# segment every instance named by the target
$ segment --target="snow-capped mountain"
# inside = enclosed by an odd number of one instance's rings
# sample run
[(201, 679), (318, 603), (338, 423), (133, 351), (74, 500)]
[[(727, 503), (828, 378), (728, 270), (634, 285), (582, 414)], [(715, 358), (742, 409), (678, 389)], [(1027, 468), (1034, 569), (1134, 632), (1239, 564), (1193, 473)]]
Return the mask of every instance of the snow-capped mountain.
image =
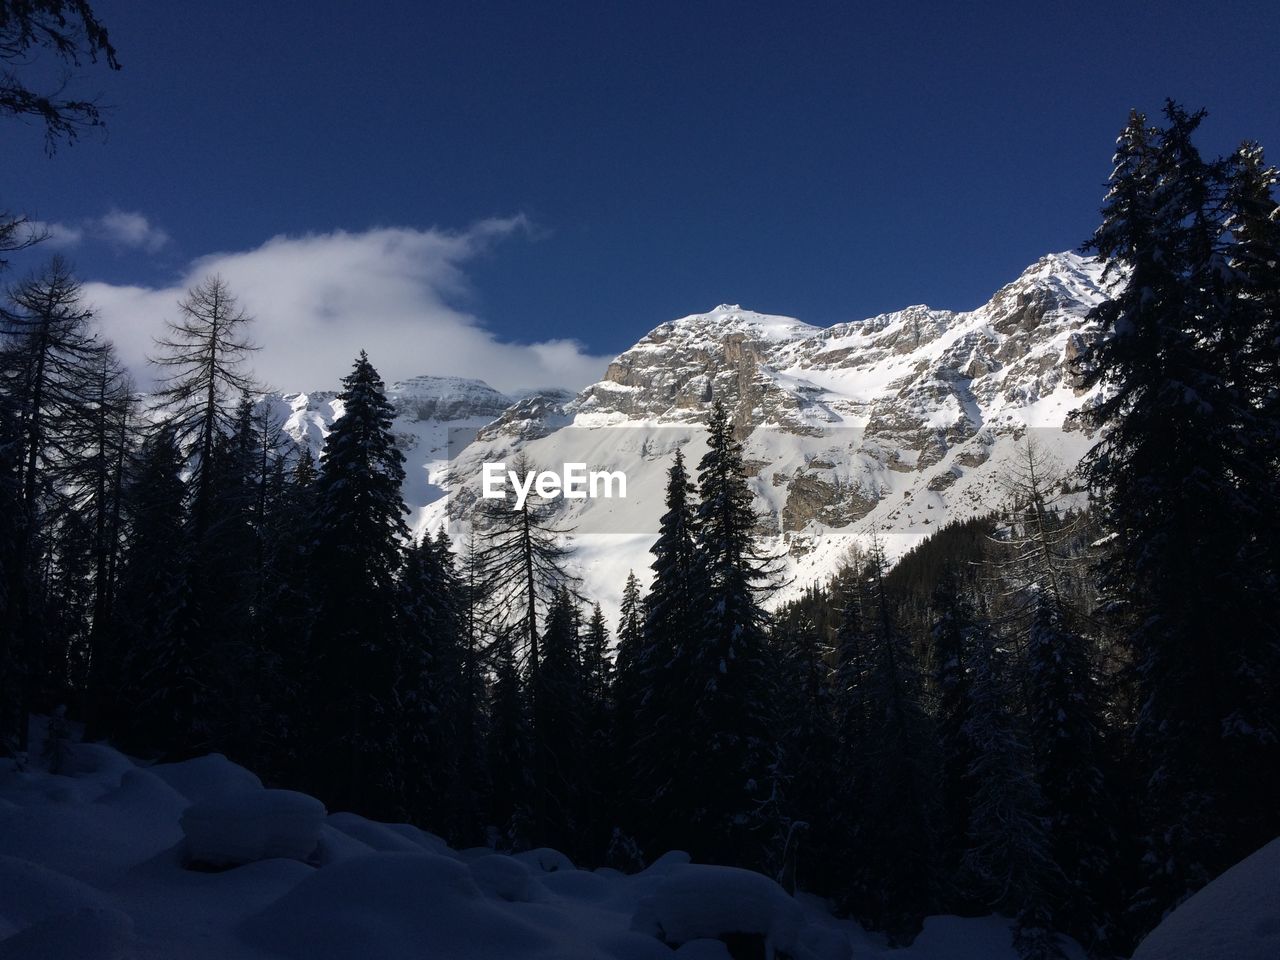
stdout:
[[(420, 376), (391, 384), (386, 392), (397, 413), (394, 428), (397, 442), (407, 459), (404, 499), (417, 511), (444, 496), (450, 445), (464, 447), (481, 427), (503, 417), (516, 401), (480, 380), (447, 376)], [(266, 399), (284, 430), (298, 442), (306, 444), (318, 456), (330, 426), (344, 412), (336, 390), (268, 394)]]
[[(446, 522), (459, 532), (480, 490), (481, 466), (523, 454), (542, 469), (574, 461), (627, 474), (627, 498), (562, 501), (566, 526), (576, 527), (577, 554), (587, 593), (614, 609), (628, 569), (645, 579), (650, 546), (662, 512), (665, 475), (675, 448), (682, 445), (692, 468), (705, 448), (698, 433), (714, 397), (728, 405), (741, 439), (766, 533), (785, 556), (796, 588), (830, 575), (854, 541), (880, 535), (891, 555), (899, 555), (949, 519), (988, 511), (1003, 498), (999, 475), (1029, 428), (1070, 468), (1093, 442), (1080, 429), (1078, 411), (1094, 397), (1080, 388), (1069, 365), (1090, 334), (1086, 313), (1105, 297), (1100, 262), (1067, 253), (1045, 256), (975, 311), (955, 312), (920, 306), (826, 329), (729, 305), (661, 324), (610, 363), (602, 379), (576, 395), (545, 391), (502, 406), (503, 397), (480, 382), (424, 377), (391, 387), (412, 472), (406, 491), (417, 529), (434, 529)], [(314, 440), (334, 415), (332, 394), (289, 397), (291, 433)]]

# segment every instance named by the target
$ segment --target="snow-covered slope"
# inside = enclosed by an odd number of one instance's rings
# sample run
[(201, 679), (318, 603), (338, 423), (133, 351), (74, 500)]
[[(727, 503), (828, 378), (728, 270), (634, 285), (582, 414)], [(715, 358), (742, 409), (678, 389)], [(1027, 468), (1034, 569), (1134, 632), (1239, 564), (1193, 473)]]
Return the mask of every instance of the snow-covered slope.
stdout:
[[(480, 428), (502, 416), (515, 401), (480, 380), (445, 376), (420, 376), (391, 384), (386, 391), (397, 412), (394, 429), (398, 445), (406, 457), (405, 500), (418, 512), (444, 495), (451, 443), (458, 449), (466, 445)], [(291, 437), (308, 446), (317, 457), (330, 426), (343, 412), (337, 391), (313, 391), (309, 393), (270, 393), (262, 400), (271, 406), (273, 417)], [(415, 526), (421, 526), (415, 513)]]
[(1077, 411), (1093, 397), (1080, 390), (1068, 363), (1089, 337), (1088, 311), (1104, 298), (1100, 263), (1068, 253), (1044, 257), (976, 310), (961, 313), (918, 307), (826, 329), (729, 305), (660, 325), (610, 364), (603, 379), (563, 404), (545, 403), (539, 417), (522, 416), (488, 427), (453, 459), (451, 495), (423, 513), (423, 524), (462, 523), (478, 492), (481, 465), (523, 453), (542, 468), (583, 461), (594, 468), (626, 471), (628, 500), (579, 500), (566, 505), (565, 522), (575, 528), (586, 592), (613, 608), (629, 568), (647, 574), (647, 551), (662, 512), (663, 476), (678, 445), (693, 466), (705, 448), (698, 433), (714, 396), (727, 403), (744, 446), (754, 491), (777, 550), (785, 556), (795, 589), (830, 575), (853, 543), (877, 534), (896, 557), (949, 519), (987, 511), (1003, 496), (998, 478), (1028, 428), (1070, 468), (1093, 442), (1080, 430)]
[[(1065, 252), (1040, 259), (975, 311), (955, 312), (919, 306), (826, 329), (729, 305), (661, 324), (610, 363), (602, 379), (576, 395), (553, 392), (534, 394), (498, 411), (499, 398), (483, 384), (458, 392), (448, 378), (421, 377), (391, 389), (402, 414), (396, 425), (411, 459), (407, 494), (418, 530), (448, 525), (459, 534), (480, 491), (481, 466), (523, 454), (542, 469), (572, 462), (627, 473), (627, 499), (562, 501), (566, 525), (576, 528), (577, 562), (588, 594), (614, 610), (628, 569), (647, 577), (648, 553), (661, 513), (664, 476), (675, 447), (682, 446), (692, 467), (705, 449), (700, 436), (713, 397), (727, 403), (744, 446), (765, 533), (784, 557), (795, 589), (830, 575), (853, 544), (877, 535), (895, 557), (951, 519), (986, 512), (1003, 497), (998, 476), (1029, 429), (1070, 468), (1093, 442), (1081, 429), (1077, 412), (1094, 399), (1077, 385), (1069, 363), (1091, 335), (1086, 313), (1104, 298), (1101, 263)], [(315, 442), (334, 415), (332, 394), (287, 397), (290, 432)], [(436, 399), (464, 392), (458, 404)]]
[[(484, 847), (458, 851), (413, 825), (376, 823), (350, 813), (328, 814), (313, 797), (265, 788), (255, 775), (216, 754), (173, 764), (141, 766), (102, 744), (71, 744), (64, 773), (16, 769), (11, 760), (0, 760), (0, 957), (4, 960), (378, 960), (656, 960), (699, 957), (727, 960), (726, 937), (759, 936), (767, 949), (800, 960), (1014, 960), (1009, 923), (1001, 918), (930, 917), (914, 947), (895, 951), (851, 921), (835, 919), (817, 897), (789, 897), (773, 880), (746, 870), (688, 863), (687, 855), (671, 852), (638, 874), (576, 869), (563, 854), (544, 849), (507, 856)], [(1084, 956), (1068, 942), (1070, 960)]]
[(1272, 960), (1280, 956), (1280, 838), (1277, 838), (1217, 878), (1173, 911), (1143, 941), (1133, 955), (1133, 960)]

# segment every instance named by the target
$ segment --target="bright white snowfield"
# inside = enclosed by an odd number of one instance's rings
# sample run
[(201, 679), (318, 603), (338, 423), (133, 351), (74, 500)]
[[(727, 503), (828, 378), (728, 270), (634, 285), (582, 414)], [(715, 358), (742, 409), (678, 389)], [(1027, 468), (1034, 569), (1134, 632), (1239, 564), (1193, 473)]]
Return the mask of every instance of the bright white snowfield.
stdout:
[[(686, 855), (672, 851), (636, 875), (576, 869), (561, 853), (544, 849), (508, 856), (483, 848), (454, 851), (438, 838), (412, 826), (376, 823), (348, 813), (326, 814), (319, 802), (299, 793), (264, 789), (258, 777), (218, 755), (144, 768), (104, 745), (74, 744), (64, 776), (0, 765), (0, 960), (484, 960), (662, 960), (666, 958), (727, 959), (724, 937), (740, 933), (762, 937), (769, 955), (800, 960), (1014, 960), (1008, 921), (998, 918), (931, 917), (911, 948), (892, 950), (850, 921), (835, 919), (814, 896), (790, 897), (768, 877), (736, 868), (690, 864)], [(1134, 956), (1143, 960), (1274, 960), (1280, 953), (1280, 851), (1279, 840), (1233, 869), (1170, 916)], [(1064, 943), (1071, 959), (1084, 956), (1073, 943)]]
[[(447, 521), (455, 536), (465, 531), (469, 509), (479, 495), (484, 463), (509, 462), (522, 452), (538, 470), (578, 461), (593, 470), (623, 471), (627, 478), (627, 500), (561, 501), (565, 525), (575, 528), (576, 563), (587, 593), (613, 617), (629, 569), (647, 582), (650, 547), (664, 508), (665, 473), (679, 445), (693, 471), (705, 447), (700, 434), (713, 396), (725, 402), (743, 440), (752, 488), (795, 591), (831, 575), (854, 542), (865, 544), (874, 531), (893, 560), (948, 521), (991, 511), (1005, 496), (998, 479), (1028, 430), (1069, 469), (1092, 444), (1077, 413), (1097, 396), (1081, 389), (1070, 363), (1092, 332), (1086, 314), (1105, 297), (1100, 263), (1066, 252), (1042, 258), (976, 310), (960, 313), (918, 306), (857, 322), (822, 328), (729, 305), (658, 325), (602, 371), (602, 379), (575, 395), (555, 390), (509, 399), (480, 382), (427, 376), (389, 386), (398, 414), (394, 429), (407, 458), (405, 494), (415, 531), (435, 530)], [(288, 431), (317, 451), (338, 410), (333, 393), (272, 395)]]

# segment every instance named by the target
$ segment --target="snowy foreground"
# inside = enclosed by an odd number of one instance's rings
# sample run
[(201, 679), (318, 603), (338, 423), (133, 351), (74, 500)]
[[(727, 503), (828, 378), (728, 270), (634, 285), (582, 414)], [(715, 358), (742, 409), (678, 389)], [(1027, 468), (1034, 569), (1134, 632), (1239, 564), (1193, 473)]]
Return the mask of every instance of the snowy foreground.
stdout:
[[(682, 853), (669, 853), (639, 875), (579, 870), (555, 850), (538, 850), (507, 857), (484, 848), (452, 851), (440, 839), (410, 826), (380, 824), (347, 813), (327, 814), (318, 800), (298, 793), (265, 789), (255, 775), (217, 755), (144, 769), (102, 744), (72, 745), (63, 775), (0, 767), (0, 960), (123, 960), (127, 958), (296, 958), (310, 960), (425, 958), (619, 958), (729, 958), (728, 942), (745, 955), (815, 960), (892, 957), (910, 960), (1014, 960), (1007, 923), (999, 918), (931, 917), (913, 947), (894, 951), (850, 921), (837, 920), (813, 897), (790, 898), (771, 880), (746, 870), (689, 864)], [(1277, 840), (1188, 902), (1138, 952), (1142, 960), (1179, 956), (1210, 960), (1248, 960), (1280, 957), (1280, 846)]]

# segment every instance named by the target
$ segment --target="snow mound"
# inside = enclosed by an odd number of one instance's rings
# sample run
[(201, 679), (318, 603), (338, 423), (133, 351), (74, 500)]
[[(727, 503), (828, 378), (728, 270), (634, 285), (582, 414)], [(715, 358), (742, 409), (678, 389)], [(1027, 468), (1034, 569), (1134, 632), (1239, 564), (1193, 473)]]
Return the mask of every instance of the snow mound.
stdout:
[(188, 860), (193, 864), (211, 867), (229, 867), (266, 859), (280, 858), (306, 860), (317, 851), (326, 810), (320, 801), (308, 795), (292, 791), (263, 789), (195, 803), (183, 813), (180, 823), (186, 839)]
[(675, 952), (675, 956), (683, 960), (733, 960), (728, 948), (722, 941), (709, 939), (696, 939), (688, 942), (679, 947)]
[(349, 960), (354, 957), (369, 957), (381, 960), (418, 960), (426, 954), (458, 960), (492, 960), (499, 957), (555, 957), (550, 937), (511, 915), (483, 896), (466, 865), (456, 860), (423, 852), (418, 854), (384, 853), (346, 860), (320, 869), (274, 903), (242, 925), (241, 933), (248, 942), (287, 957), (305, 957), (309, 960)]
[(326, 822), (320, 829), (320, 843), (316, 856), (317, 863), (323, 866), (356, 856), (365, 856), (374, 850), (368, 845)]
[(70, 913), (54, 916), (31, 926), (0, 942), (0, 960), (131, 960), (134, 941), (132, 920), (126, 915), (111, 908), (80, 908)]
[(446, 856), (456, 856), (441, 839), (409, 824), (388, 824), (372, 821), (351, 812), (339, 812), (329, 816), (326, 822), (329, 827), (359, 842), (369, 849), (380, 852), (420, 853), (424, 851)]
[(96, 890), (72, 878), (40, 865), (0, 853), (0, 938), (44, 921), (83, 908), (100, 908), (106, 906), (104, 899)]
[(544, 847), (521, 852), (514, 854), (514, 858), (527, 865), (534, 870), (548, 873), (560, 871), (571, 871), (577, 869), (569, 857), (559, 851)]
[(125, 815), (136, 817), (147, 817), (157, 822), (177, 818), (190, 804), (190, 800), (163, 780), (144, 769), (134, 768), (124, 771), (118, 784), (101, 795), (96, 802), (100, 806), (113, 809)]
[(643, 930), (655, 922), (662, 938), (675, 946), (701, 939), (723, 940), (727, 938), (759, 936), (764, 939), (767, 955), (777, 950), (799, 957), (800, 930), (805, 920), (800, 905), (776, 883), (764, 875), (740, 868), (694, 864), (676, 866), (660, 884), (648, 904), (642, 903), (636, 914), (637, 929)]
[(69, 775), (84, 778), (117, 779), (127, 771), (134, 768), (134, 764), (126, 757), (105, 744), (92, 743), (74, 743), (70, 745), (70, 757), (65, 772)]
[(192, 802), (217, 799), (250, 791), (263, 790), (263, 784), (255, 774), (227, 759), (224, 755), (216, 753), (185, 761), (155, 765), (148, 768), (149, 772), (160, 778)]
[(509, 902), (529, 903), (542, 899), (537, 884), (526, 865), (513, 857), (497, 854), (490, 854), (471, 861), (469, 867), (473, 878), (479, 888), (488, 895)]
[(1280, 958), (1280, 837), (1224, 873), (1177, 908), (1141, 943), (1133, 956), (1133, 960), (1266, 960)]

